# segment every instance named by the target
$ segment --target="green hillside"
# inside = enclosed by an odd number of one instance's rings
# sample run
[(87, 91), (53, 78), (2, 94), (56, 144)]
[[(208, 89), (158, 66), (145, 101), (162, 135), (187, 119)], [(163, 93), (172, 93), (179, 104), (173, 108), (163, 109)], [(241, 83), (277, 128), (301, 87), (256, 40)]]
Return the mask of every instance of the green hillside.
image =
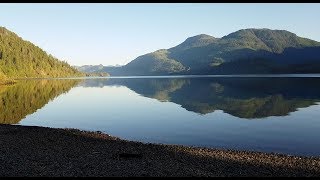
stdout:
[(74, 68), (70, 66), (67, 62), (59, 60), (46, 52), (37, 46), (28, 41), (23, 40), (21, 37), (3, 27), (0, 27), (0, 79), (5, 77), (10, 78), (20, 78), (43, 77), (65, 77), (84, 76), (84, 73), (80, 72)]

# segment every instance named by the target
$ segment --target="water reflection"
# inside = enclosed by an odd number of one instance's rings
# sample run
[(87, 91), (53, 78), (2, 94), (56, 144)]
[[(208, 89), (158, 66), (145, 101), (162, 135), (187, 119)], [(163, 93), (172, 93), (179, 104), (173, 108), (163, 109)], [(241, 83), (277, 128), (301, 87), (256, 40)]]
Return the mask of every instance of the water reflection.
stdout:
[(227, 113), (237, 117), (250, 119), (267, 117), (272, 116), (285, 116), (292, 112), (297, 111), (297, 109), (307, 107), (316, 104), (320, 98), (320, 78), (287, 78), (283, 77), (271, 78), (241, 78), (237, 77), (227, 78), (208, 78), (170, 78), (154, 79), (148, 78), (144, 79), (140, 78), (134, 79), (117, 79), (94, 79), (83, 81), (80, 86), (89, 87), (118, 86), (125, 86), (143, 96), (156, 99), (162, 102), (167, 101), (173, 102), (180, 105), (187, 110), (200, 114), (205, 114), (213, 112), (216, 110), (222, 110)]
[(56, 98), (58, 96), (69, 91), (73, 87), (77, 85), (81, 80), (23, 80), (14, 85), (10, 86), (2, 86), (0, 89), (0, 124), (15, 124), (28, 115), (33, 113), (40, 109), (49, 102)]
[(90, 87), (119, 86), (125, 86), (139, 94), (145, 97), (156, 99), (162, 102), (169, 101), (181, 105), (182, 108), (200, 114), (207, 114), (219, 110), (223, 110), (224, 112), (237, 117), (249, 119), (262, 118), (272, 116), (284, 116), (301, 108), (307, 107), (315, 104), (320, 101), (320, 78), (239, 78), (235, 77), (229, 78), (208, 78), (158, 78), (154, 79), (150, 78), (134, 78), (128, 79), (124, 78), (106, 79), (92, 79), (82, 80), (78, 79), (60, 80), (29, 80), (21, 81), (15, 85), (11, 86), (4, 86), (0, 88), (0, 123), (5, 124), (15, 124), (28, 115), (33, 113), (61, 94), (66, 93), (73, 87), (77, 86)]
[(145, 142), (185, 145), (255, 151), (284, 153), (298, 155), (312, 155), (319, 156), (320, 148), (320, 141), (318, 141), (320, 125), (318, 118), (320, 105), (313, 105), (320, 101), (320, 78), (276, 77), (259, 78), (255, 77), (238, 77), (164, 78), (106, 78), (70, 80), (32, 80), (20, 82), (16, 85), (0, 89), (1, 123), (5, 123), (60, 128), (75, 128), (84, 130), (104, 132), (124, 139)]

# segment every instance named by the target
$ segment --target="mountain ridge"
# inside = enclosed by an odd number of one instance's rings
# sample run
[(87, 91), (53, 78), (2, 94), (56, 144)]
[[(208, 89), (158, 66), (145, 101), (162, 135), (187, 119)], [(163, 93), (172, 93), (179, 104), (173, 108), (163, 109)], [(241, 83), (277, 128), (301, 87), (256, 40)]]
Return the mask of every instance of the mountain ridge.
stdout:
[[(252, 69), (255, 65), (250, 65), (251, 70), (246, 68), (248, 61), (251, 64), (257, 63), (257, 69), (262, 68), (260, 64), (269, 64), (270, 69), (265, 69), (263, 73), (281, 73), (282, 70), (286, 73), (296, 73), (285, 67), (280, 67), (279, 63), (289, 62), (288, 59), (292, 58), (292, 54), (297, 54), (301, 53), (306, 55), (299, 59), (295, 58), (294, 62), (300, 62), (300, 64), (312, 62), (316, 64), (317, 69), (312, 71), (320, 72), (318, 65), (320, 65), (320, 42), (315, 41), (310, 39), (297, 36), (296, 34), (286, 30), (273, 30), (266, 28), (259, 29), (257, 28), (248, 28), (239, 30), (224, 36), (220, 38), (216, 38), (210, 35), (205, 34), (201, 34), (187, 38), (182, 43), (168, 49), (162, 49), (139, 56), (127, 64), (121, 67), (104, 67), (103, 70), (108, 72), (112, 75), (159, 75), (182, 74), (200, 74), (220, 74), (221, 72), (226, 74), (245, 73), (259, 73)], [(232, 69), (240, 69), (234, 71), (222, 68), (226, 66), (231, 66), (232, 62), (239, 66)], [(237, 61), (243, 61), (242, 65)], [(292, 67), (293, 70), (299, 67)], [(303, 52), (312, 52), (313, 54)], [(309, 50), (315, 48), (317, 50)], [(308, 73), (308, 69), (304, 72)], [(301, 69), (296, 72), (301, 72)], [(278, 59), (285, 59), (280, 61)]]

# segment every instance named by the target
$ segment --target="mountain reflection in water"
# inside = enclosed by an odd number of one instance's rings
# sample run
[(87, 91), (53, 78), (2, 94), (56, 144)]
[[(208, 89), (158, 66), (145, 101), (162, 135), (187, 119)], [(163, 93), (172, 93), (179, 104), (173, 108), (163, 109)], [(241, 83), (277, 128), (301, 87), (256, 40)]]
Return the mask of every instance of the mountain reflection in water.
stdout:
[(211, 78), (206, 78), (125, 78), (98, 79), (83, 81), (80, 85), (86, 87), (121, 86), (125, 86), (143, 96), (156, 99), (163, 102), (168, 101), (181, 105), (186, 110), (201, 114), (205, 114), (213, 112), (216, 110), (222, 110), (227, 113), (237, 117), (250, 119), (267, 117), (272, 116), (283, 116), (287, 115), (291, 112), (297, 111), (297, 109), (307, 107), (316, 104), (320, 99), (320, 78), (287, 78), (283, 77), (279, 78), (261, 78), (257, 77), (253, 78), (246, 78), (232, 77), (226, 78), (222, 77), (216, 78)]
[(17, 123), (28, 115), (33, 113), (40, 109), (45, 105), (63, 93), (67, 93), (70, 89), (78, 84), (81, 80), (44, 80), (24, 80), (20, 81), (16, 84), (11, 86), (2, 86), (0, 89), (0, 124), (15, 124)]
[(72, 88), (77, 86), (90, 87), (119, 86), (124, 86), (145, 97), (156, 99), (162, 102), (172, 102), (181, 105), (182, 108), (200, 114), (205, 114), (220, 110), (237, 117), (249, 119), (262, 118), (272, 116), (284, 116), (301, 108), (307, 107), (316, 104), (320, 99), (320, 78), (240, 78), (234, 77), (230, 78), (212, 78), (208, 77), (206, 78), (126, 78), (76, 79), (52, 80), (23, 80), (12, 86), (4, 86), (0, 88), (0, 107), (1, 111), (0, 118), (0, 123), (5, 124), (16, 124), (28, 115), (33, 113), (60, 95), (66, 93)]

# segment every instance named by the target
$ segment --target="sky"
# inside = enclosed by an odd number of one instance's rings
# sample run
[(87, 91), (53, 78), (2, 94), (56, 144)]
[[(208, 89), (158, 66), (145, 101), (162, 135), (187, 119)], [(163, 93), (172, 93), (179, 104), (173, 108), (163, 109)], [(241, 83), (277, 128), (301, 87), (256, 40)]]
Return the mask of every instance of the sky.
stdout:
[(320, 41), (320, 4), (306, 3), (308, 4), (296, 3), (283, 4), (277, 3), (272, 4), (256, 3), (161, 3), (96, 3), (60, 3), (26, 3), (8, 4), (0, 3), (0, 25), (14, 32), (25, 40), (30, 41), (58, 59), (67, 61), (70, 65), (124, 65), (141, 55), (161, 49), (171, 48), (183, 42), (186, 38), (200, 34), (207, 34), (219, 38), (238, 30), (248, 28), (263, 28), (287, 30), (300, 36)]

